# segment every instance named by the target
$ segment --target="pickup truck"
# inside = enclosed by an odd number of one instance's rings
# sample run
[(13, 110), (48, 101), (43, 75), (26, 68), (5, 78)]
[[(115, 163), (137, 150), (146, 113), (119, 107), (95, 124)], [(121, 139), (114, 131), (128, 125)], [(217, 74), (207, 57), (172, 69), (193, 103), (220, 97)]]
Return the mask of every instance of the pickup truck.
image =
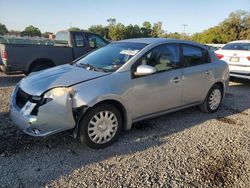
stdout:
[(70, 63), (74, 60), (95, 49), (106, 45), (108, 42), (100, 36), (96, 34), (83, 31), (58, 31), (55, 38), (54, 44), (28, 44), (27, 42), (21, 43), (12, 43), (4, 42), (0, 44), (0, 53), (1, 51), (0, 66), (1, 70), (7, 74), (13, 72), (21, 72), (27, 75), (29, 73), (41, 70), (63, 64)]

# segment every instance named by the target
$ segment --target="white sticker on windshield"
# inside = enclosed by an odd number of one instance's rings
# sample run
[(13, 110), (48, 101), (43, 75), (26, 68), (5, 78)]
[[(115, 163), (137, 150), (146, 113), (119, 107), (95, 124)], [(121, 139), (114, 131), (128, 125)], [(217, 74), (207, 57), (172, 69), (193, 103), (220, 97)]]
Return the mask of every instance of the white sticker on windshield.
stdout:
[(134, 56), (139, 50), (123, 50), (119, 53), (121, 54), (130, 55), (130, 56)]

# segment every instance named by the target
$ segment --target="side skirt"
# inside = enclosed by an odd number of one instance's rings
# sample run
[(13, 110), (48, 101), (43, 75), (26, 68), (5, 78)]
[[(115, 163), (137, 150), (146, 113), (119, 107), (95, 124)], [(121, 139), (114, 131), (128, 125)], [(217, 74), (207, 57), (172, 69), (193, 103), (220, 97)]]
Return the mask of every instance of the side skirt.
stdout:
[(172, 108), (167, 110), (161, 111), (154, 113), (149, 114), (147, 115), (141, 116), (133, 120), (133, 123), (144, 120), (156, 117), (170, 113), (178, 111), (184, 109), (191, 107), (196, 106), (201, 104), (201, 102), (197, 102), (193, 103), (186, 105), (174, 108)]

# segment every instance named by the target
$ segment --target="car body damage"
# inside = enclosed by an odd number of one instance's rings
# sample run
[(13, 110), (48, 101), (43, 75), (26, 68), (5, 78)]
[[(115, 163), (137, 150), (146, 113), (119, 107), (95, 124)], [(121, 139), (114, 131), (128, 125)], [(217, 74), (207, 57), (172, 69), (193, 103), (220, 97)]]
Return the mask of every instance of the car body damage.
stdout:
[(12, 95), (11, 100), (11, 115), (14, 123), (21, 127), (23, 131), (32, 136), (47, 136), (55, 133), (74, 128), (76, 124), (76, 121), (73, 115), (72, 106), (73, 102), (72, 98), (74, 94), (73, 88), (68, 88), (64, 89), (65, 93), (63, 93), (59, 96), (58, 96), (53, 99), (43, 98), (41, 102), (33, 102), (27, 101), (21, 109), (16, 105), (14, 105), (19, 103), (12, 101), (21, 100), (17, 98), (17, 93), (19, 89), (20, 91), (20, 86), (17, 86)]
[[(75, 120), (73, 116), (72, 107), (72, 90), (68, 90), (67, 92), (42, 106), (39, 109), (37, 119), (37, 124), (36, 128), (45, 132), (49, 133), (60, 132), (64, 130), (72, 129), (75, 125), (76, 124)], [(53, 122), (53, 124), (50, 123)]]

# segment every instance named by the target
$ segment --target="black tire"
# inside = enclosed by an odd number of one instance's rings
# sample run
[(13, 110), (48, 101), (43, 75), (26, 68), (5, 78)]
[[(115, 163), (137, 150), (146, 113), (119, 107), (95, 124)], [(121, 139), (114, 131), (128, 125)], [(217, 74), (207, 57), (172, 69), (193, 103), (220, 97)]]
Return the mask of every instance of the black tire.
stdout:
[[(213, 86), (209, 91), (207, 95), (205, 100), (204, 101), (199, 107), (202, 112), (208, 113), (212, 113), (216, 112), (219, 108), (222, 101), (223, 96), (223, 92), (221, 86), (217, 84)], [(213, 93), (215, 90), (220, 92), (220, 101), (217, 107), (216, 108), (212, 108), (212, 106), (210, 104), (210, 98)]]
[[(84, 114), (79, 123), (79, 138), (80, 142), (86, 145), (91, 148), (98, 149), (104, 148), (111, 145), (113, 142), (117, 140), (122, 130), (122, 117), (118, 109), (112, 105), (103, 103), (91, 108)], [(116, 117), (118, 124), (116, 131), (113, 136), (110, 140), (104, 143), (97, 143), (92, 140), (93, 138), (91, 139), (88, 133), (89, 131), (89, 126), (90, 122), (94, 116), (103, 111), (108, 111), (113, 113)]]
[(41, 71), (42, 70), (53, 67), (54, 66), (50, 64), (45, 62), (46, 63), (44, 63), (40, 62), (42, 63), (32, 65), (29, 70), (28, 73), (29, 74), (33, 72)]

